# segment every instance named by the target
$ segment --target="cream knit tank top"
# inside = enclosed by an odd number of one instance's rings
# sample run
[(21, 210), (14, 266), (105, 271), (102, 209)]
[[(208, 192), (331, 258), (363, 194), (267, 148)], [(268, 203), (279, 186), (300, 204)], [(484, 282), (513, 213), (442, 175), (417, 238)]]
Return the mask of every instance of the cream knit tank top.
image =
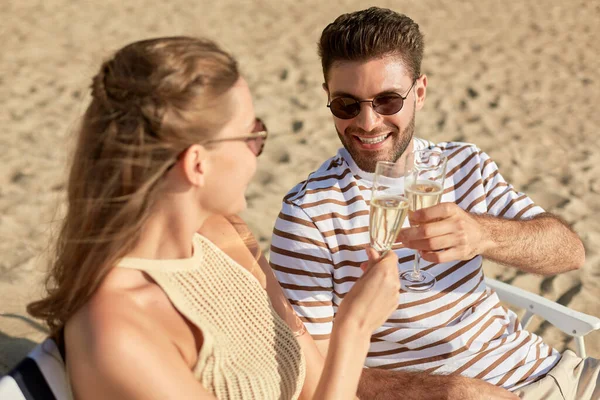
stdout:
[(300, 347), (291, 330), (275, 311), (266, 292), (251, 273), (228, 256), (211, 242), (197, 233), (193, 241), (193, 256), (187, 259), (171, 260), (155, 260), (131, 258), (123, 258), (117, 266), (145, 271), (161, 287), (177, 310), (202, 331), (204, 340), (193, 373), (203, 386), (219, 399), (296, 399), (299, 395), (305, 378), (305, 363)]

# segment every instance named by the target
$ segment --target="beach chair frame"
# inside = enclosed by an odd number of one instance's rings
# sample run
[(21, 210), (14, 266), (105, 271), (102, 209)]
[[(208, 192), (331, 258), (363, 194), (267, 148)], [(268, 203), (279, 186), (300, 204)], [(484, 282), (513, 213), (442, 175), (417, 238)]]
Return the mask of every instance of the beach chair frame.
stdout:
[(492, 288), (503, 302), (526, 310), (524, 315), (521, 319), (521, 325), (525, 330), (534, 315), (538, 315), (559, 329), (566, 334), (574, 338), (577, 353), (579, 357), (586, 358), (586, 352), (584, 338), (589, 333), (600, 329), (600, 318), (576, 311), (538, 295), (500, 281), (486, 277), (485, 281), (488, 287)]
[(64, 360), (55, 342), (51, 339), (47, 338), (33, 349), (26, 357), (5, 376), (0, 377), (0, 399), (5, 400), (71, 400), (69, 385), (67, 378)]

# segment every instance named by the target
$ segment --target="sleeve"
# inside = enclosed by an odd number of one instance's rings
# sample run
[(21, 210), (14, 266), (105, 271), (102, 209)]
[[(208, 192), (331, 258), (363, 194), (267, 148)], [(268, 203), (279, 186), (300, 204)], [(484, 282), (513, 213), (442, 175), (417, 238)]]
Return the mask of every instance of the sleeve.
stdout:
[(546, 211), (542, 208), (535, 204), (533, 200), (525, 194), (515, 190), (513, 186), (507, 182), (500, 173), (497, 165), (485, 152), (481, 152), (480, 157), (480, 163), (482, 182), (485, 192), (487, 208), (487, 213), (494, 216), (510, 219), (529, 219)]
[(332, 329), (334, 315), (333, 292), (333, 264), (329, 248), (320, 232), (308, 215), (298, 206), (284, 201), (280, 214), (276, 221), (271, 242), (270, 255), (270, 264), (287, 298), (311, 335), (316, 339), (325, 339), (329, 337)]

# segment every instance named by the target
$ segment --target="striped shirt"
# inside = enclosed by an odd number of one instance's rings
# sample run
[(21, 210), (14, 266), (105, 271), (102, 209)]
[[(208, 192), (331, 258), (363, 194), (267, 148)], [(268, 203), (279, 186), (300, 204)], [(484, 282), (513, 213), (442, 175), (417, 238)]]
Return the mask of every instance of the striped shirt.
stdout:
[[(514, 389), (544, 376), (560, 360), (560, 353), (542, 342), (540, 337), (522, 329), (516, 315), (502, 306), (496, 294), (485, 286), (481, 255), (469, 260), (435, 264), (423, 261), (421, 267), (435, 276), (437, 283), (431, 291), (424, 293), (401, 292), (398, 308), (382, 326), (373, 333), (366, 363), (367, 367), (397, 370), (416, 370), (444, 374), (453, 373), (484, 380), (502, 387)], [(270, 259), (271, 265), (287, 297), (315, 340), (329, 338), (338, 306), (361, 274), (360, 264), (368, 259), (364, 248), (369, 242), (369, 201), (371, 196), (372, 174), (360, 170), (344, 148), (285, 196), (273, 233)], [(441, 150), (449, 159), (441, 202), (453, 202), (468, 212), (513, 219), (528, 219), (544, 211), (527, 196), (518, 192), (502, 178), (496, 165), (487, 155), (472, 144), (449, 142), (436, 144), (415, 137), (414, 144), (415, 151), (427, 147)], [(394, 248), (399, 258), (399, 270), (411, 269), (414, 258), (414, 249)]]

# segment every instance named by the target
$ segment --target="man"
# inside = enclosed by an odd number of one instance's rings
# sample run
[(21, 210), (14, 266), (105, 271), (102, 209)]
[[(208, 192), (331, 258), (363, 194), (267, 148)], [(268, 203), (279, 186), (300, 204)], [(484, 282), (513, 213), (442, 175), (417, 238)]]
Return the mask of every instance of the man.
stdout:
[[(534, 334), (522, 330), (515, 314), (502, 307), (496, 294), (487, 288), (483, 279), (482, 256), (530, 273), (550, 275), (579, 268), (584, 264), (584, 248), (578, 236), (556, 217), (546, 212), (506, 182), (489, 156), (472, 144), (447, 142), (436, 144), (414, 137), (415, 115), (425, 104), (428, 77), (420, 70), (424, 43), (417, 24), (408, 17), (385, 9), (370, 9), (340, 16), (323, 31), (319, 45), (325, 81), (323, 86), (343, 148), (285, 196), (272, 238), (271, 264), (288, 298), (325, 355), (337, 307), (361, 273), (359, 265), (366, 260), (365, 247), (369, 242), (368, 229), (370, 190), (376, 162), (382, 160), (403, 163), (408, 153), (426, 148), (441, 150), (449, 159), (441, 204), (414, 213), (410, 220), (420, 227), (409, 227), (407, 220), (394, 249), (399, 257), (399, 271), (411, 268), (416, 249), (422, 255), (422, 267), (438, 279), (432, 291), (421, 293), (401, 292), (398, 308), (381, 328), (374, 332), (358, 395), (365, 398), (512, 398), (513, 394), (501, 388), (546, 399), (568, 392), (575, 398), (592, 398), (598, 374), (597, 359), (595, 372), (570, 353), (563, 357)], [(561, 378), (546, 376), (550, 371), (557, 371)], [(566, 370), (573, 378), (565, 382)]]

